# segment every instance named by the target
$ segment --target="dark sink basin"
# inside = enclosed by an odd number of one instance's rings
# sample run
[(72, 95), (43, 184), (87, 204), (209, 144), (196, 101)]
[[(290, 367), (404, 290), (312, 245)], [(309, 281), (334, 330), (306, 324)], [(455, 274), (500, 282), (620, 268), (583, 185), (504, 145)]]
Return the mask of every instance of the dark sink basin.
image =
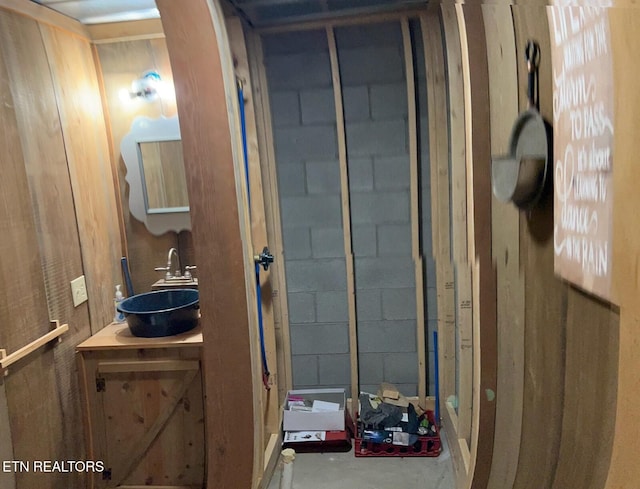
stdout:
[(161, 290), (135, 295), (121, 302), (118, 308), (124, 314), (130, 330), (133, 335), (140, 337), (159, 337), (175, 335), (191, 330), (197, 325), (199, 316), (199, 294), (197, 289), (172, 289), (170, 290)]

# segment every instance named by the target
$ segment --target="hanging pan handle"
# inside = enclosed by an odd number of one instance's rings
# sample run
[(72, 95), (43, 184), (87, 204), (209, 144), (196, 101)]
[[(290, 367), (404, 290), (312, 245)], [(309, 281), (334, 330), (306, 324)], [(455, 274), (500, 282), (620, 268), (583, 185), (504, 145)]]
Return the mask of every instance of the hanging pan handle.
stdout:
[(527, 97), (528, 95), (529, 108), (535, 108), (539, 111), (539, 94), (538, 75), (538, 70), (540, 59), (540, 48), (538, 43), (533, 40), (528, 40), (525, 50), (525, 55), (527, 63), (528, 78)]

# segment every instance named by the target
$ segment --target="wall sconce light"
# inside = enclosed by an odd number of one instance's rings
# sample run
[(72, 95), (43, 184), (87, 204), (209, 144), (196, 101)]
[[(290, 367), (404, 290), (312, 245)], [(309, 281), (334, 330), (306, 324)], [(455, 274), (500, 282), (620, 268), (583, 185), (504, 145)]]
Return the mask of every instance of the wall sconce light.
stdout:
[(159, 97), (158, 90), (161, 80), (160, 74), (156, 71), (151, 70), (145, 72), (140, 78), (133, 81), (131, 88), (131, 97), (140, 97), (145, 100), (150, 102), (155, 100)]
[(161, 78), (160, 74), (154, 70), (150, 70), (143, 73), (141, 77), (132, 82), (130, 90), (124, 89), (120, 90), (119, 95), (120, 99), (124, 102), (139, 98), (147, 102), (152, 102), (160, 98), (168, 95), (171, 89)]

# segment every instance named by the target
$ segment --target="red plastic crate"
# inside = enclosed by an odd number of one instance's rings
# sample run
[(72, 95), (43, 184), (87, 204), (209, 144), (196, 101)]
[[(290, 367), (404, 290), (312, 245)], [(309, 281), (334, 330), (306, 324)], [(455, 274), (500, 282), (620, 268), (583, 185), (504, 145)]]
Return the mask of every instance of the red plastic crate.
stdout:
[(359, 438), (357, 430), (355, 436), (354, 453), (356, 457), (437, 457), (441, 453), (442, 447), (438, 428), (434, 421), (434, 414), (431, 410), (426, 412), (429, 419), (436, 427), (436, 436), (419, 436), (416, 444), (408, 446), (395, 445), (384, 443), (376, 443), (365, 441)]

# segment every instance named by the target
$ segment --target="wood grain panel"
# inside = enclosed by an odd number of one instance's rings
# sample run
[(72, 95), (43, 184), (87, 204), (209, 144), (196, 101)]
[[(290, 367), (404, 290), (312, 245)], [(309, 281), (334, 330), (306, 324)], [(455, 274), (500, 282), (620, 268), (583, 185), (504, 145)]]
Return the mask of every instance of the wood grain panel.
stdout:
[(278, 370), (280, 378), (279, 387), (279, 398), (284, 400), (287, 390), (292, 389), (291, 353), (286, 282), (282, 232), (279, 209), (278, 186), (275, 163), (275, 156), (270, 107), (261, 39), (255, 32), (247, 31), (247, 37), (251, 76), (253, 80), (253, 92), (257, 125), (258, 146), (260, 156), (264, 195), (265, 213), (268, 239), (273, 253), (276, 259), (271, 277), (273, 315), (276, 338), (276, 348), (278, 352)]
[[(640, 147), (640, 141), (637, 136), (637, 117), (640, 106), (640, 94), (637, 87), (638, 73), (635, 52), (640, 33), (637, 27), (640, 13), (636, 8), (614, 8), (609, 10), (614, 75), (615, 127), (614, 145), (615, 151), (614, 168), (613, 267), (613, 299), (620, 304), (620, 315), (616, 405), (606, 408), (616, 416), (611, 462), (605, 488), (609, 489), (630, 487), (630, 484), (640, 480), (640, 467), (634, 454), (640, 453), (640, 418), (637, 407), (640, 396), (638, 385), (638, 373), (640, 369), (640, 355), (638, 348), (640, 325), (640, 311), (638, 275), (638, 251), (640, 247), (640, 233), (636, 225), (630, 225), (637, 213), (639, 202), (637, 188), (639, 173), (637, 158)], [(632, 6), (630, 0), (617, 0), (614, 5), (627, 7)]]
[[(1, 79), (9, 81), (11, 94), (5, 91), (10, 110), (5, 113), (9, 136), (13, 135), (4, 147), (13, 149), (12, 164), (24, 166), (11, 175), (16, 179), (5, 179), (7, 187), (6, 197), (19, 192), (15, 202), (23, 208), (12, 217), (5, 236), (15, 249), (3, 257), (3, 263), (12, 268), (12, 275), (21, 285), (14, 286), (8, 312), (12, 312), (7, 323), (15, 325), (3, 334), (5, 341), (17, 348), (37, 338), (49, 329), (49, 316), (71, 324), (69, 333), (53, 350), (46, 349), (18, 363), (5, 383), (10, 416), (15, 458), (25, 460), (47, 460), (57, 457), (63, 460), (73, 460), (83, 456), (81, 432), (71, 420), (80, 418), (77, 387), (73, 367), (73, 342), (89, 335), (89, 321), (86, 304), (74, 309), (69, 292), (69, 281), (82, 273), (79, 243), (71, 189), (55, 96), (44, 47), (36, 21), (3, 10), (0, 14), (0, 44), (6, 70)], [(16, 474), (18, 487), (49, 487), (82, 485), (83, 476), (76, 474), (50, 474), (29, 472)], [(15, 159), (20, 146), (22, 157)], [(52, 419), (62, 421), (51, 424)]]
[[(558, 462), (553, 487), (557, 489), (568, 487), (568, 484), (587, 489), (600, 489), (604, 487), (611, 457), (615, 417), (602, 412), (613, 413), (616, 400), (618, 338), (619, 318), (617, 313), (611, 311), (610, 306), (571, 287), (568, 293), (564, 398), (564, 412)], [(592, 426), (599, 426), (595, 431)]]
[(443, 45), (443, 34), (438, 13), (420, 16), (427, 73), (427, 85), (430, 163), (433, 255), (436, 265), (439, 358), (440, 372), (440, 393), (441, 415), (446, 415), (445, 403), (448, 397), (456, 395), (455, 362), (455, 319), (453, 270), (450, 258), (449, 213), (449, 191), (447, 135), (446, 87)]
[[(553, 242), (552, 238), (553, 220), (552, 199), (550, 193), (530, 215), (524, 213), (520, 214), (520, 257), (525, 283), (525, 329), (524, 333), (525, 363), (524, 394), (522, 421), (522, 439), (517, 473), (513, 489), (551, 487), (558, 460), (563, 407), (565, 366), (564, 349), (566, 344), (565, 327), (567, 316), (567, 289), (553, 274)], [(552, 80), (549, 33), (544, 6), (513, 5), (513, 11), (518, 69), (519, 102), (520, 110), (527, 108), (526, 89), (527, 77), (524, 49), (528, 39), (536, 39), (540, 44), (542, 54), (539, 73), (540, 99), (540, 111), (547, 120), (552, 120)], [(539, 419), (546, 419), (545, 423), (538, 423)]]
[[(618, 354), (620, 346), (620, 317), (615, 307), (564, 283), (568, 290), (566, 326), (564, 397), (561, 435), (558, 462), (552, 487), (556, 489), (565, 488), (569, 484), (588, 489), (604, 488), (611, 460), (616, 419), (614, 415), (618, 386)], [(616, 193), (615, 203), (619, 201), (620, 193)], [(594, 423), (598, 425), (598, 430), (593, 430)], [(615, 162), (626, 161), (616, 157)], [(640, 18), (636, 13), (636, 21)], [(552, 93), (547, 92), (550, 99)]]
[(465, 112), (464, 87), (460, 34), (454, 5), (442, 6), (442, 15), (447, 53), (448, 106), (450, 157), (450, 175), (449, 179), (450, 195), (451, 240), (450, 247), (455, 277), (456, 301), (454, 305), (456, 325), (456, 358), (457, 438), (465, 441), (468, 448), (471, 438), (471, 432), (473, 393), (473, 312), (470, 261), (468, 255), (467, 182), (465, 130), (465, 119), (470, 115)]
[(489, 87), (485, 29), (480, 5), (456, 5), (459, 23), (465, 100), (466, 145), (469, 259), (471, 263), (473, 302), (473, 415), (471, 430), (469, 484), (475, 488), (487, 487), (492, 458), (495, 422), (495, 402), (497, 361), (496, 326), (496, 291), (495, 274), (491, 254), (491, 188), (490, 173), (491, 155), (489, 131)]
[[(497, 201), (494, 197), (492, 204), (492, 242), (493, 260), (496, 265), (497, 295), (497, 357), (498, 361), (496, 409), (496, 423), (494, 439), (494, 455), (488, 487), (499, 489), (511, 489), (515, 478), (519, 455), (522, 421), (524, 369), (524, 279), (520, 269), (520, 253), (519, 212), (515, 206)], [(507, 154), (512, 125), (518, 115), (518, 88), (516, 51), (512, 13), (510, 5), (483, 5), (483, 15), (487, 40), (487, 50), (490, 86), (491, 151), (493, 156)]]
[(400, 21), (402, 33), (406, 84), (407, 84), (408, 134), (410, 166), (410, 202), (412, 258), (414, 266), (416, 309), (416, 344), (418, 363), (418, 397), (420, 405), (424, 405), (426, 400), (427, 382), (427, 353), (423, 264), (420, 246), (421, 237), (420, 224), (420, 190), (418, 142), (418, 129), (416, 99), (417, 99), (415, 70), (414, 65), (414, 49), (412, 45), (412, 38), (408, 19), (404, 18)]
[[(128, 258), (134, 289), (137, 293), (149, 291), (152, 285), (160, 276), (153, 268), (165, 266), (167, 259), (167, 252), (172, 247), (179, 247), (181, 264), (195, 264), (195, 260), (188, 248), (182, 249), (178, 246), (184, 241), (172, 232), (157, 236), (151, 235), (143, 224), (131, 216), (128, 203), (130, 190), (125, 180), (126, 169), (120, 153), (120, 141), (129, 131), (135, 117), (142, 116), (153, 118), (174, 116), (177, 112), (174, 100), (160, 100), (150, 103), (135, 99), (123, 102), (119, 96), (120, 90), (130, 88), (132, 81), (140, 77), (143, 72), (156, 68), (165, 81), (172, 82), (172, 74), (164, 38), (101, 44), (96, 47), (104, 86), (104, 94), (115, 163), (118, 175), (119, 189), (127, 246), (126, 254)], [(187, 231), (180, 234), (191, 234)]]
[[(212, 327), (205, 327), (204, 342), (204, 367), (207, 423), (207, 486), (253, 488), (255, 456), (254, 427), (254, 379), (248, 303), (249, 292), (245, 278), (245, 247), (241, 235), (241, 225), (247, 218), (239, 216), (235, 166), (240, 164), (234, 157), (232, 136), (227, 112), (221, 109), (227, 105), (223, 67), (209, 5), (204, 0), (185, 4), (160, 0), (158, 4), (163, 22), (169, 53), (174, 70), (192, 215), (193, 236), (200, 275), (200, 302), (203, 316)], [(231, 425), (227, 419), (239, 419), (245, 422)], [(224, 277), (223, 281), (211, 278)]]
[[(4, 150), (0, 156), (3, 170), (3, 177), (0, 181), (2, 188), (2, 210), (1, 221), (3, 232), (3, 238), (0, 242), (0, 248), (3, 258), (0, 262), (0, 269), (6, 283), (12, 283), (15, 293), (4, 292), (2, 296), (2, 318), (9, 327), (3, 327), (0, 331), (2, 338), (2, 347), (8, 351), (14, 351), (47, 332), (49, 325), (49, 320), (41, 266), (41, 260), (35, 223), (32, 211), (28, 179), (24, 164), (24, 157), (21, 144), (15, 144), (21, 140), (17, 120), (16, 108), (11, 91), (4, 50), (0, 49), (0, 94), (5, 103), (0, 104), (1, 143)], [(22, 273), (15, 273), (18, 265)], [(4, 18), (5, 13), (0, 13), (0, 19)], [(20, 315), (17, 311), (25, 311)]]
[(14, 12), (37, 21), (43, 25), (47, 25), (58, 28), (69, 34), (73, 34), (87, 40), (89, 39), (89, 33), (86, 27), (76, 20), (47, 7), (41, 5), (36, 2), (31, 2), (20, 0), (0, 0), (0, 9)]
[[(90, 45), (85, 41), (48, 26), (40, 26), (45, 44), (59, 109), (80, 238), (84, 274), (86, 278), (92, 332), (96, 332), (111, 321), (114, 315), (111, 288), (121, 282), (120, 262), (121, 252), (120, 246), (121, 238), (111, 169), (105, 124), (96, 72)], [(96, 240), (96, 225), (100, 230), (100, 238)]]
[[(246, 137), (249, 178), (251, 216), (251, 236), (255, 254), (261, 252), (264, 246), (271, 246), (268, 236), (261, 162), (258, 144), (258, 134), (256, 122), (256, 100), (249, 68), (249, 63), (242, 24), (238, 18), (227, 18), (227, 27), (236, 76), (242, 84), (244, 99)], [(273, 297), (274, 283), (276, 279), (276, 269), (273, 265), (269, 271), (260, 270), (261, 303), (263, 319), (263, 334), (268, 365), (271, 375), (269, 381), (271, 389), (261, 389), (262, 413), (265, 426), (264, 449), (271, 438), (270, 435), (279, 432), (280, 406), (285, 399), (279, 395), (280, 376), (274, 319)]]
[(348, 164), (342, 87), (336, 38), (333, 28), (327, 27), (326, 33), (331, 65), (331, 74), (336, 118), (341, 194), (341, 205), (343, 240), (345, 259), (348, 309), (349, 349), (350, 361), (351, 405), (349, 409), (351, 413), (356, 413), (358, 409), (357, 400), (360, 394), (359, 384), (358, 355), (358, 338), (356, 308), (354, 261), (352, 239)]
[[(0, 436), (3, 442), (0, 446), (0, 458), (3, 460), (13, 460), (14, 458), (13, 445), (11, 433), (11, 427), (4, 383), (0, 388)], [(11, 471), (2, 471), (0, 474), (0, 484), (3, 488), (10, 489), (15, 489), (15, 474)]]
[[(6, 283), (12, 283), (11, 295), (5, 287), (0, 297), (0, 318), (5, 326), (0, 329), (0, 345), (9, 351), (16, 350), (46, 332), (48, 325), (48, 313), (35, 224), (31, 209), (28, 182), (21, 145), (16, 143), (20, 137), (7, 69), (4, 50), (0, 48), (0, 98), (5, 102), (0, 105), (0, 146), (4, 149), (0, 157), (4, 177), (0, 181), (0, 226), (3, 231), (3, 238), (0, 242), (0, 275)], [(39, 369), (44, 366), (43, 361), (53, 362), (53, 352), (43, 350), (27, 362), (21, 362), (11, 369), (10, 377), (4, 379), (0, 396), (3, 430), (7, 432), (7, 444), (3, 443), (3, 452), (10, 451), (6, 460), (47, 456), (48, 447), (53, 443), (52, 432), (37, 419), (37, 415), (48, 414), (46, 405), (38, 412), (34, 412), (42, 403), (42, 392), (48, 389), (46, 383), (54, 378), (52, 373), (43, 376)], [(41, 482), (43, 488), (51, 487), (49, 482), (18, 474), (2, 474), (0, 481), (8, 487), (14, 487), (17, 478), (20, 483)], [(23, 389), (24, 384), (34, 386), (22, 398), (13, 393), (17, 389)], [(16, 264), (20, 265), (21, 273), (16, 274)], [(29, 426), (35, 426), (43, 432), (36, 432)]]
[[(104, 373), (105, 391), (97, 395), (102, 398), (104, 409), (104, 426), (96, 424), (93, 429), (104, 428), (107, 452), (102, 455), (111, 472), (113, 482), (120, 481), (126, 485), (202, 485), (204, 475), (204, 460), (203, 403), (201, 395), (201, 379), (199, 371), (150, 371), (141, 372)], [(117, 357), (143, 362), (148, 359), (175, 358), (176, 349), (173, 354), (167, 350), (144, 350), (135, 358), (136, 353), (125, 352)], [(114, 358), (117, 354), (112, 351), (99, 355), (98, 368), (102, 362)], [(194, 353), (186, 350), (180, 353), (181, 358), (194, 358)]]

